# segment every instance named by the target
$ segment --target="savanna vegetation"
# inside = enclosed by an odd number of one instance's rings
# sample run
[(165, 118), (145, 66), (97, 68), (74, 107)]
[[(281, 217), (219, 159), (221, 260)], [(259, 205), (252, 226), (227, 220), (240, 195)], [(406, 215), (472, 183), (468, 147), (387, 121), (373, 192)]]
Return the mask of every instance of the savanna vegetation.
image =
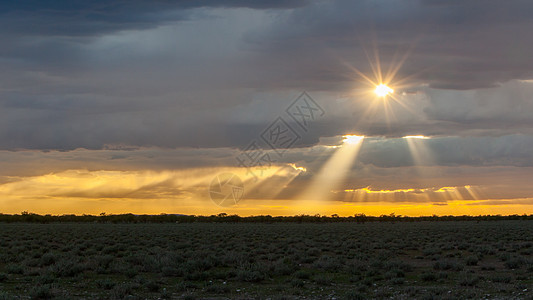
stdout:
[(41, 215), (25, 211), (20, 214), (4, 214), (0, 213), (0, 223), (4, 222), (8, 223), (17, 222), (42, 223), (67, 222), (87, 222), (110, 223), (209, 223), (217, 222), (218, 223), (317, 223), (350, 222), (362, 223), (371, 222), (410, 222), (433, 221), (487, 221), (510, 220), (533, 220), (533, 214), (529, 215), (486, 215), (472, 216), (468, 215), (458, 216), (436, 216), (438, 215), (412, 217), (393, 214), (377, 216), (368, 216), (364, 214), (356, 214), (352, 216), (342, 217), (335, 214), (330, 216), (316, 214), (316, 215), (274, 216), (269, 215), (249, 216), (245, 217), (223, 213), (208, 216), (196, 215), (167, 214), (153, 215), (117, 214), (107, 214), (104, 212), (99, 215), (76, 215), (72, 214), (60, 215)]
[(84, 223), (54, 222), (47, 224), (19, 222), (0, 223), (0, 299), (109, 299), (269, 299), (391, 299), (455, 299), (459, 298), (518, 299), (531, 299), (533, 284), (533, 221), (525, 220), (418, 222), (338, 222), (241, 222), (220, 222), (142, 223), (110, 223), (97, 221)]

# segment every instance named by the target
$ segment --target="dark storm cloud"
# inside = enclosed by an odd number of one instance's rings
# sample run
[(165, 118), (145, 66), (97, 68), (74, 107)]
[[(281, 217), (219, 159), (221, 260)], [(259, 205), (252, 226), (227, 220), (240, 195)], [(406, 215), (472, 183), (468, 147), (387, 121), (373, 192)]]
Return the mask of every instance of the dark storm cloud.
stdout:
[[(533, 74), (533, 59), (530, 52), (533, 47), (533, 40), (529, 34), (533, 29), (533, 20), (528, 12), (533, 10), (533, 3), (528, 1), (422, 1), (418, 0), (398, 1), (357, 1), (341, 0), (319, 2), (294, 11), (268, 31), (261, 31), (248, 35), (248, 40), (259, 48), (272, 53), (265, 58), (277, 68), (276, 62), (291, 60), (290, 64), (283, 66), (285, 78), (303, 86), (311, 85), (317, 88), (345, 88), (353, 84), (353, 78), (358, 76), (346, 64), (353, 66), (367, 74), (371, 73), (364, 47), (373, 59), (373, 48), (376, 44), (385, 71), (393, 62), (398, 62), (404, 53), (408, 53), (408, 57), (396, 78), (410, 77), (411, 84), (427, 83), (432, 87), (450, 89), (470, 89), (488, 87), (513, 79), (531, 78)], [(274, 78), (275, 70), (270, 70)]]
[(108, 1), (82, 1), (78, 0), (68, 1), (43, 1), (27, 0), (25, 1), (1, 1), (0, 6), (0, 33), (29, 35), (34, 36), (46, 35), (69, 36), (86, 36), (103, 34), (119, 30), (130, 30), (150, 28), (168, 22), (188, 19), (190, 13), (188, 9), (205, 7), (234, 8), (238, 7), (260, 9), (283, 9), (301, 6), (306, 4), (307, 0), (273, 1), (231, 0), (222, 1), (212, 0), (199, 0), (150, 1), (142, 0), (126, 1), (122, 0)]
[(372, 164), (376, 166), (389, 168), (394, 167), (417, 166), (504, 166), (533, 167), (533, 137), (522, 135), (509, 135), (498, 137), (449, 137), (425, 139), (412, 139), (410, 146), (407, 138), (390, 139), (369, 139), (363, 143), (358, 160), (365, 164)]
[[(496, 88), (467, 90), (494, 85), (511, 79), (530, 78), (533, 62), (531, 58), (533, 21), (528, 14), (533, 5), (525, 1), (405, 1), (106, 1), (5, 1), (0, 4), (0, 39), (5, 40), (0, 50), (0, 149), (109, 149), (115, 147), (242, 147), (258, 137), (268, 124), (283, 114), (285, 109), (301, 90), (308, 90), (324, 108), (326, 116), (316, 122), (295, 146), (309, 146), (317, 143), (321, 137), (349, 134), (395, 137), (410, 135), (500, 136), (518, 133), (533, 134), (532, 84), (512, 81)], [(408, 80), (410, 94), (403, 96), (401, 87), (395, 94), (415, 112), (396, 106), (392, 108), (395, 118), (388, 120), (383, 113), (367, 113), (368, 99), (349, 97), (342, 102), (337, 98), (354, 90), (358, 76), (350, 67), (370, 72), (364, 48), (371, 52), (375, 40), (386, 70), (397, 52), (396, 60), (413, 46), (397, 77), (416, 74)], [(429, 88), (424, 84), (449, 90)]]

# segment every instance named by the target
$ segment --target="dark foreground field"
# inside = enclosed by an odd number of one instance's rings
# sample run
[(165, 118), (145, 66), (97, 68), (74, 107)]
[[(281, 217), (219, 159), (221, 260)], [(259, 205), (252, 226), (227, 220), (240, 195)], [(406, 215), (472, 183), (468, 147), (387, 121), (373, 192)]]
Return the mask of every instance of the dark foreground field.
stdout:
[(177, 298), (304, 299), (355, 299), (378, 298), (413, 299), (480, 298), (499, 299), (531, 299), (533, 292), (533, 221), (494, 221), (490, 222), (428, 222), (406, 223), (260, 224), (11, 224), (0, 224), (0, 299), (59, 298), (173, 299)]

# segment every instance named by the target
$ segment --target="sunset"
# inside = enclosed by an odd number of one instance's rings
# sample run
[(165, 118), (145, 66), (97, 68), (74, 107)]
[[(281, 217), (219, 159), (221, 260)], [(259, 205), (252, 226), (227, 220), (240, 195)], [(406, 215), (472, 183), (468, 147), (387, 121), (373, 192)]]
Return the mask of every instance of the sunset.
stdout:
[[(323, 229), (296, 229), (289, 224), (295, 217), (300, 223), (324, 223), (350, 242), (351, 224), (366, 223), (361, 236), (374, 237), (370, 232), (388, 232), (393, 239), (392, 229), (384, 229), (388, 221), (399, 222), (397, 237), (419, 230), (400, 226), (415, 221), (428, 222), (420, 233), (438, 237), (439, 230), (469, 232), (462, 218), (479, 221), (496, 218), (495, 223), (481, 223), (464, 240), (473, 244), (426, 255), (432, 263), (412, 263), (425, 251), (398, 253), (397, 260), (413, 266), (376, 271), (381, 276), (370, 283), (365, 272), (348, 275), (314, 264), (313, 260), (290, 263), (303, 269), (266, 275), (255, 265), (248, 270), (263, 275), (236, 276), (205, 274), (187, 280), (187, 273), (208, 272), (209, 266), (171, 274), (185, 285), (180, 291), (170, 284), (172, 280), (153, 278), (160, 288), (143, 292), (133, 287), (120, 295), (100, 293), (100, 285), (80, 288), (94, 294), (89, 299), (125, 298), (135, 294), (139, 299), (179, 298), (208, 299), (220, 294), (205, 284), (219, 280), (264, 284), (292, 280), (287, 295), (273, 287), (273, 291), (244, 287), (251, 292), (235, 292), (237, 283), (225, 298), (253, 299), (289, 296), (290, 299), (427, 299), (426, 290), (412, 293), (401, 288), (422, 281), (451, 291), (451, 298), (531, 298), (531, 273), (516, 273), (515, 268), (508, 267), (510, 279), (494, 279), (498, 287), (482, 285), (504, 264), (521, 254), (533, 273), (533, 259), (529, 250), (518, 250), (525, 242), (531, 244), (531, 219), (533, 219), (533, 2), (406, 0), (405, 1), (287, 0), (281, 1), (220, 0), (182, 1), (2, 1), (0, 4), (0, 223), (6, 246), (33, 232), (25, 224), (73, 222), (85, 242), (97, 238), (81, 227), (100, 223), (166, 223), (169, 231), (151, 233), (163, 240), (174, 229), (199, 240), (217, 231), (194, 223), (279, 222), (290, 238), (305, 235), (311, 240), (301, 242), (312, 248), (322, 239), (314, 233)], [(10, 262), (11, 256), (0, 256), (0, 299), (22, 296), (35, 299), (82, 297), (61, 291), (62, 281), (37, 281), (50, 297), (32, 297), (30, 287), (21, 288), (14, 276), (42, 276), (54, 263), (30, 261), (39, 258), (50, 250), (46, 247)], [(487, 271), (471, 287), (471, 294), (448, 288), (460, 281), (452, 275), (430, 275), (433, 261), (475, 256), (477, 261), (472, 265), (465, 263), (464, 277)], [(498, 231), (497, 223), (524, 237), (511, 255), (476, 249), (473, 241), (491, 230)], [(76, 261), (87, 262), (81, 274), (113, 274), (114, 271), (88, 267), (96, 258)], [(342, 261), (332, 249), (313, 255), (317, 263), (325, 256)], [(390, 295), (383, 291), (401, 280), (388, 273), (402, 270), (402, 281)], [(494, 233), (494, 244), (484, 246), (504, 249), (496, 243), (508, 237)], [(433, 267), (433, 272), (451, 272), (455, 267)], [(135, 229), (149, 237), (150, 226)], [(316, 290), (322, 281), (332, 290)], [(244, 224), (243, 236), (254, 235)], [(338, 291), (330, 287), (336, 284), (347, 284)], [(444, 295), (431, 290), (431, 299)], [(221, 263), (220, 268), (233, 268), (235, 265)], [(366, 286), (353, 291), (351, 284)], [(317, 285), (304, 291), (309, 281)], [(515, 283), (513, 294), (505, 289)], [(110, 250), (102, 255), (120, 255)]]
[[(406, 17), (384, 18), (391, 8), (377, 3), (328, 3), (293, 1), (258, 4), (231, 1), (209, 4), (148, 4), (147, 11), (135, 5), (127, 9), (119, 4), (84, 4), (77, 7), (35, 5), (31, 7), (4, 6), (3, 22), (14, 24), (1, 30), (3, 36), (11, 41), (2, 51), (1, 91), (2, 107), (0, 201), (3, 214), (28, 210), (40, 214), (167, 213), (207, 214), (224, 211), (241, 215), (309, 213), (301, 196), (312, 189), (321, 189), (321, 198), (316, 213), (328, 213), (336, 207), (343, 216), (365, 211), (377, 215), (407, 210), (407, 215), (440, 214), (485, 214), (532, 213), (533, 193), (529, 178), (533, 177), (531, 119), (533, 104), (532, 60), (529, 53), (530, 39), (508, 34), (499, 28), (511, 29), (522, 21), (511, 17), (520, 6), (493, 4), (484, 6), (483, 12), (504, 7), (505, 13), (495, 13), (495, 22), (480, 11), (468, 17), (472, 25), (454, 33), (453, 12), (460, 7), (420, 3)], [(232, 170), (244, 183), (244, 196), (235, 206), (222, 209), (210, 200), (208, 186), (216, 174)], [(338, 191), (367, 189), (376, 190), (418, 190), (416, 200), (405, 193), (380, 193), (378, 198), (344, 194)], [(272, 146), (264, 131), (273, 129), (281, 119), (281, 130), (291, 129), (286, 143)], [(445, 187), (461, 188), (470, 185), (479, 191), (478, 195), (425, 193)], [(342, 15), (315, 17), (312, 26), (294, 27), (294, 22), (306, 23), (323, 4)], [(266, 160), (239, 160), (254, 142)], [(348, 135), (365, 136), (357, 150), (342, 140)], [(316, 179), (331, 173), (337, 182), (322, 182)], [(85, 14), (88, 9), (103, 10), (100, 18)], [(22, 25), (30, 20), (42, 24), (38, 29)], [(76, 19), (63, 18), (63, 13), (78, 15)], [(275, 169), (293, 168), (278, 175)], [(412, 15), (421, 15), (423, 26)], [(421, 135), (427, 139), (410, 139)]]

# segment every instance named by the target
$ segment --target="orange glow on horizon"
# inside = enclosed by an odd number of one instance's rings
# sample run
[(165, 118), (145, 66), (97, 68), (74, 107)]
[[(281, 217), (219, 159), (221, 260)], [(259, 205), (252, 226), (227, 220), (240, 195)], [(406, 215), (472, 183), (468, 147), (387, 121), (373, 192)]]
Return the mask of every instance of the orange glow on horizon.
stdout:
[[(25, 211), (41, 214), (91, 214), (95, 215), (105, 212), (109, 214), (119, 214), (123, 213), (146, 214), (175, 213), (197, 215), (211, 215), (223, 212), (245, 216), (256, 215), (267, 215), (280, 216), (304, 214), (312, 214), (349, 216), (361, 213), (378, 216), (393, 213), (412, 216), (431, 215), (445, 215), (514, 214), (533, 213), (533, 198), (509, 199), (488, 199), (477, 186), (437, 187), (420, 189), (410, 188), (375, 190), (369, 187), (358, 189), (348, 189), (339, 191), (353, 198), (341, 201), (342, 197), (329, 200), (325, 198), (310, 202), (297, 199), (288, 199), (262, 198), (260, 193), (244, 199), (235, 206), (227, 207), (218, 207), (208, 198), (207, 187), (213, 175), (219, 172), (233, 172), (242, 178), (249, 195), (253, 194), (258, 185), (276, 195), (301, 173), (306, 169), (295, 165), (283, 168), (264, 169), (265, 179), (255, 183), (246, 176), (246, 168), (211, 168), (174, 171), (99, 171), (73, 170), (36, 176), (14, 178), (10, 181), (0, 185), (0, 213), (16, 214)], [(336, 151), (353, 147), (350, 156), (355, 154), (359, 144), (342, 147)], [(339, 176), (335, 181), (343, 179)], [(332, 186), (337, 183), (332, 181)]]
[[(192, 202), (188, 201), (177, 202), (170, 200), (157, 200), (149, 204), (140, 202), (133, 199), (124, 199), (120, 201), (112, 201), (105, 199), (90, 201), (73, 201), (69, 199), (59, 199), (54, 201), (56, 205), (37, 204), (33, 201), (22, 201), (20, 206), (15, 206), (11, 209), (2, 211), (2, 213), (17, 214), (23, 211), (28, 211), (33, 213), (58, 215), (67, 214), (75, 214), (79, 215), (86, 214), (98, 215), (102, 212), (109, 214), (122, 214), (126, 213), (141, 214), (150, 214), (154, 215), (164, 213), (170, 214), (174, 213), (192, 215), (210, 215), (222, 213), (235, 214), (242, 216), (267, 215), (276, 216), (286, 216), (303, 214), (310, 215), (329, 215), (336, 214), (340, 216), (350, 216), (363, 213), (370, 216), (387, 215), (393, 213), (397, 215), (412, 216), (447, 215), (491, 215), (533, 214), (533, 208), (533, 198), (525, 199), (499, 199), (508, 204), (502, 205), (494, 205), (482, 204), (488, 200), (462, 201), (451, 201), (442, 204), (436, 203), (421, 203), (405, 202), (395, 203), (377, 202), (359, 203), (336, 201), (329, 201), (311, 206), (293, 206), (294, 200), (244, 200), (236, 206), (223, 208), (212, 205), (209, 200)], [(531, 204), (512, 204), (518, 200), (522, 200)]]

